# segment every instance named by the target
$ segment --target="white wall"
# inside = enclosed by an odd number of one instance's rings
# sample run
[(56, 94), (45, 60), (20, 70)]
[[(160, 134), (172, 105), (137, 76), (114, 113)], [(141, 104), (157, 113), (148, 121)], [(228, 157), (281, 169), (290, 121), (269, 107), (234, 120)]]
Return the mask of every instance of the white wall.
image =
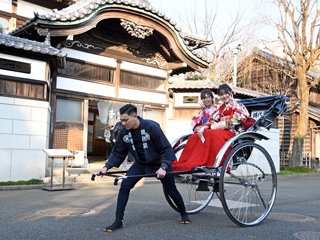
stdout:
[(155, 68), (151, 67), (142, 65), (129, 62), (123, 61), (120, 66), (121, 69), (124, 70), (132, 71), (134, 72), (147, 74), (153, 76), (161, 77), (166, 78), (167, 76), (167, 75), (166, 71), (162, 70), (163, 69)]
[(12, 0), (0, 0), (0, 2), (1, 10), (6, 12), (11, 13), (12, 11)]
[(142, 101), (154, 103), (165, 104), (166, 100), (166, 94), (164, 93), (157, 93), (144, 91), (127, 88), (120, 87), (119, 90), (119, 98), (131, 100)]
[(73, 79), (69, 78), (61, 77), (57, 77), (57, 89), (61, 89), (73, 91), (99, 95), (104, 96), (114, 97), (115, 91), (115, 87), (109, 85), (96, 83), (92, 82)]
[(46, 162), (47, 158), (45, 152), (44, 154), (43, 149), (48, 148), (49, 138), (50, 107), (48, 102), (16, 98), (4, 97), (0, 97), (0, 181), (8, 181), (29, 180), (33, 178), (38, 179), (45, 177)]
[(170, 143), (171, 143), (178, 138), (183, 135), (193, 133), (191, 124), (191, 120), (168, 120), (168, 129), (166, 133), (166, 137), (167, 137)]
[(316, 132), (315, 135), (315, 139), (314, 143), (315, 141), (315, 147), (316, 145), (315, 150), (315, 158), (320, 158), (320, 146), (319, 148), (320, 142), (320, 134)]
[[(267, 140), (257, 141), (255, 142), (265, 148), (270, 155), (273, 160), (276, 170), (278, 173), (280, 170), (279, 145), (279, 136), (280, 130), (271, 128), (268, 132), (268, 130), (264, 130), (258, 131), (260, 133), (271, 139)], [(168, 139), (170, 143), (171, 143), (178, 138), (186, 134), (192, 133), (191, 120), (169, 120), (168, 123), (168, 130), (166, 134), (166, 136)]]
[(45, 68), (46, 70), (46, 62), (30, 59), (9, 55), (0, 53), (0, 58), (7, 59), (12, 61), (16, 61), (26, 63), (30, 63), (31, 65), (31, 72), (30, 74), (26, 73), (21, 73), (19, 72), (6, 70), (0, 69), (0, 74), (10, 76), (25, 78), (36, 80), (45, 81), (46, 75)]
[(280, 170), (280, 166), (279, 147), (279, 141), (280, 131), (281, 130), (272, 128), (268, 131), (269, 130), (262, 130), (257, 132), (269, 137), (269, 140), (256, 141), (256, 143), (264, 147), (270, 155), (273, 160), (276, 170), (278, 173)]

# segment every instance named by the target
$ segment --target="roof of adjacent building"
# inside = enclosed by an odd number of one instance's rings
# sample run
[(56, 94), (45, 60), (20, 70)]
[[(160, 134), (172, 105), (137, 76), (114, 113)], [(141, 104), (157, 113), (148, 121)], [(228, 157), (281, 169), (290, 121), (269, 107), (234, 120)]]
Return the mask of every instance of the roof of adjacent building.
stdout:
[[(285, 58), (277, 56), (273, 54), (263, 50), (256, 48), (254, 48), (253, 51), (254, 54), (257, 54), (266, 58), (272, 61), (281, 63), (283, 66), (287, 66), (288, 68), (288, 62), (292, 67), (296, 67), (295, 66), (292, 61), (287, 61)], [(310, 70), (307, 73), (308, 76), (312, 78), (316, 78), (320, 77), (320, 74), (317, 73)]]
[(39, 42), (8, 35), (6, 34), (0, 33), (0, 45), (3, 45), (7, 47), (11, 47), (16, 49), (20, 49), (26, 51), (30, 51), (36, 53), (53, 56), (57, 58), (57, 66), (60, 68), (64, 68), (66, 60), (66, 54), (62, 54), (60, 50), (51, 46), (49, 42)]
[(311, 113), (316, 116), (320, 119), (320, 108), (318, 107), (309, 105), (308, 108), (309, 113)]
[[(320, 108), (318, 106), (314, 106), (309, 104), (308, 107), (308, 113), (309, 117), (315, 120), (320, 122)], [(299, 100), (295, 102), (291, 107), (290, 113), (291, 112), (298, 112), (300, 113), (301, 102)]]
[[(217, 82), (213, 81), (201, 80), (187, 80), (183, 81), (174, 81), (170, 86), (169, 84), (169, 89), (173, 90), (182, 89), (207, 89), (205, 88), (212, 89), (218, 89), (219, 87), (222, 83)], [(233, 92), (240, 95), (251, 97), (255, 97), (270, 96), (270, 95), (255, 91), (242, 88), (238, 87), (233, 87)]]

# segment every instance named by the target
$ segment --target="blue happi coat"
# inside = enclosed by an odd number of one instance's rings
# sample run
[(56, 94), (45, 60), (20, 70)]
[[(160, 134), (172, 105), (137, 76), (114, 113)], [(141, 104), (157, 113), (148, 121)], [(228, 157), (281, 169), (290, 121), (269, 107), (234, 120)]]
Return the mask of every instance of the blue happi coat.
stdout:
[[(138, 116), (140, 123), (141, 134), (143, 147), (147, 165), (148, 164), (153, 164), (160, 161), (162, 158), (162, 163), (168, 166), (176, 159), (174, 152), (169, 142), (165, 136), (158, 123), (151, 120), (145, 120)], [(109, 169), (114, 166), (119, 167), (124, 160), (128, 153), (129, 150), (137, 162), (144, 163), (140, 159), (135, 148), (133, 140), (131, 131), (123, 127), (120, 132), (117, 138), (115, 145), (109, 158), (105, 165)]]

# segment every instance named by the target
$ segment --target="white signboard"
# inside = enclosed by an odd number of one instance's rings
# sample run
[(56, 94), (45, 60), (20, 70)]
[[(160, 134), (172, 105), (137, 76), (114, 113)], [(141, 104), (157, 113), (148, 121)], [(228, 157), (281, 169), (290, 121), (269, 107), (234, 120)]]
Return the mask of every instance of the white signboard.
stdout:
[(43, 149), (44, 152), (50, 157), (72, 157), (74, 156), (69, 150), (65, 149)]
[(251, 118), (252, 118), (257, 121), (260, 117), (264, 114), (265, 110), (260, 110), (262, 111), (252, 111), (251, 114)]

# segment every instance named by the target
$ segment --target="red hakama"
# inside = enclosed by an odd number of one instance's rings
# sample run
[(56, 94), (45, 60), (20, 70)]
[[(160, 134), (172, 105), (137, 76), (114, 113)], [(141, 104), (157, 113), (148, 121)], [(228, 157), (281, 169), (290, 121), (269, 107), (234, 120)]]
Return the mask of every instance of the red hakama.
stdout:
[[(219, 129), (215, 129), (213, 130), (209, 129), (205, 129), (203, 135), (205, 139), (204, 145), (199, 138), (198, 134), (192, 134), (189, 139), (180, 157), (180, 159), (172, 162), (173, 171), (185, 171), (190, 170), (197, 166), (207, 166), (211, 167), (215, 164), (216, 157), (223, 145), (231, 138), (235, 136), (235, 134), (229, 130)], [(231, 147), (229, 147), (224, 156), (220, 164), (221, 167), (226, 157), (231, 151)]]

